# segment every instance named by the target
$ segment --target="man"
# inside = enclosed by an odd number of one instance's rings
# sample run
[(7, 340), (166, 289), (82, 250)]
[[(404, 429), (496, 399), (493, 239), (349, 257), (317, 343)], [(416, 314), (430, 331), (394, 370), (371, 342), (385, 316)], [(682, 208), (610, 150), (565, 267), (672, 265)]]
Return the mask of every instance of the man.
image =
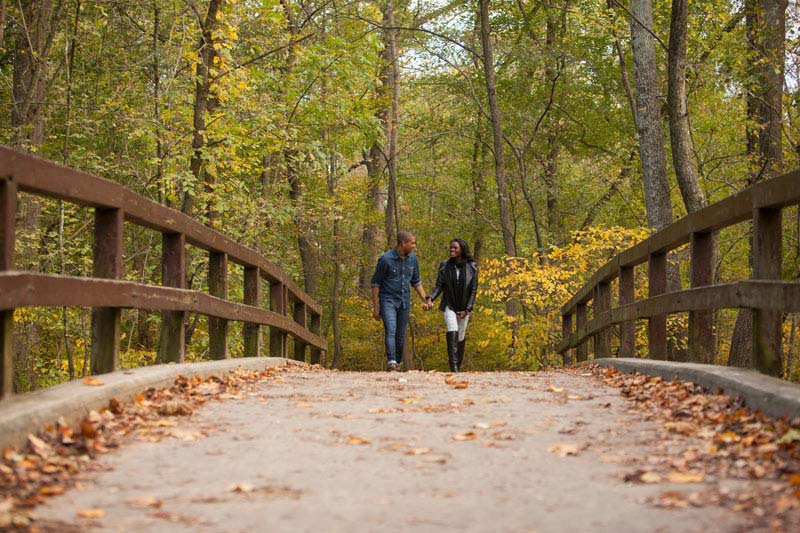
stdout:
[(405, 332), (408, 322), (410, 310), (410, 286), (414, 288), (423, 302), (423, 309), (428, 310), (432, 307), (432, 303), (426, 301), (426, 294), (421, 282), (418, 261), (414, 251), (416, 244), (416, 237), (409, 232), (403, 231), (397, 233), (397, 244), (395, 248), (386, 252), (379, 258), (371, 281), (374, 319), (384, 321), (385, 347), (387, 362), (387, 371), (399, 371), (402, 360)]

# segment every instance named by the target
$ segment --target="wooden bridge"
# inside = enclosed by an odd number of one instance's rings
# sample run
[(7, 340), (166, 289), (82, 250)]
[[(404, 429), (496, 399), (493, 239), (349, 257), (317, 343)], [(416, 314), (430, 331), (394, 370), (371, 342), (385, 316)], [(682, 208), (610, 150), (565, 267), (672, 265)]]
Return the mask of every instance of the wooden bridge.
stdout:
[[(0, 441), (7, 445), (35, 431), (41, 422), (64, 416), (48, 433), (51, 444), (30, 435), (27, 453), (7, 451), (0, 462), (0, 528), (29, 526), (34, 505), (42, 531), (81, 531), (93, 527), (142, 531), (255, 530), (425, 531), (450, 528), (486, 531), (625, 531), (651, 527), (660, 531), (796, 531), (800, 524), (800, 421), (772, 420), (743, 408), (739, 400), (670, 379), (689, 366), (701, 383), (715, 357), (712, 322), (714, 309), (750, 308), (754, 316), (753, 372), (729, 373), (726, 381), (705, 383), (738, 393), (737, 380), (761, 394), (759, 407), (783, 417), (800, 415), (800, 387), (772, 377), (781, 374), (781, 313), (800, 310), (800, 283), (781, 280), (781, 210), (800, 201), (800, 173), (791, 173), (757, 185), (687, 217), (613, 258), (562, 308), (564, 340), (559, 347), (566, 364), (588, 360), (588, 340), (593, 340), (595, 360), (633, 363), (636, 320), (647, 319), (650, 358), (664, 360), (667, 354), (666, 315), (689, 311), (689, 363), (661, 367), (666, 380), (577, 368), (534, 373), (468, 373), (456, 378), (435, 373), (343, 373), (280, 365), (287, 357), (317, 363), (327, 346), (320, 334), (322, 309), (281, 268), (217, 231), (114, 183), (0, 146)], [(79, 380), (29, 394), (12, 395), (14, 309), (28, 306), (83, 306), (92, 308), (91, 370), (103, 387), (85, 387)], [(93, 276), (73, 277), (14, 270), (16, 205), (20, 192), (67, 201), (94, 209)], [(159, 362), (174, 363), (118, 373), (121, 308), (161, 311)], [(713, 232), (749, 219), (753, 224), (753, 279), (714, 285), (712, 275)], [(123, 226), (127, 222), (162, 233), (162, 286), (122, 280)], [(208, 315), (211, 362), (184, 364), (183, 320), (188, 312)], [(61, 494), (81, 462), (69, 454), (105, 452), (122, 437), (135, 441), (119, 453), (107, 455), (90, 489)], [(691, 289), (667, 292), (667, 253), (688, 242), (691, 248)], [(208, 252), (208, 292), (184, 289), (188, 245)], [(228, 322), (244, 322), (244, 359), (228, 360)], [(229, 262), (243, 266), (243, 302), (229, 300)], [(648, 298), (635, 300), (635, 266), (648, 264)], [(200, 381), (201, 375), (226, 373), (237, 366), (258, 370), (243, 377)], [(262, 326), (269, 327), (269, 358), (261, 358)], [(65, 425), (80, 420), (79, 436)], [(618, 344), (612, 342), (612, 328), (619, 327)]]

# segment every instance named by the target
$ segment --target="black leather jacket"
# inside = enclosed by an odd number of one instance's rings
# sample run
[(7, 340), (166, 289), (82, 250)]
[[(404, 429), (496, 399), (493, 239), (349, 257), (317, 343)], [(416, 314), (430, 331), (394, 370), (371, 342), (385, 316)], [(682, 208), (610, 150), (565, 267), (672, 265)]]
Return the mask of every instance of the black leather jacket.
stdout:
[[(447, 260), (440, 263), (438, 271), (436, 283), (429, 296), (434, 301), (440, 294), (444, 295), (440, 303), (439, 308), (442, 312), (448, 306), (454, 311), (461, 311), (465, 310), (471, 312), (473, 307), (477, 290), (478, 275), (476, 262), (472, 261), (468, 261), (465, 269), (465, 282), (463, 286), (466, 296), (466, 302), (464, 308), (460, 308), (459, 303), (450, 301), (448, 295), (455, 294), (456, 289), (450, 280), (455, 278), (446, 276), (446, 268), (454, 263)], [(445, 285), (449, 282), (451, 286), (447, 287)]]

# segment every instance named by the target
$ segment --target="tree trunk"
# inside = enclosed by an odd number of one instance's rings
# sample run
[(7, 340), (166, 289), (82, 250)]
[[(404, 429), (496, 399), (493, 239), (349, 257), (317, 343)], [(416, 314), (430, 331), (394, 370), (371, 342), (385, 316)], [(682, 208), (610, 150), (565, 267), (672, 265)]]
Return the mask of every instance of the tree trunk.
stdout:
[[(751, 82), (746, 91), (748, 124), (756, 124), (747, 129), (747, 151), (750, 164), (749, 185), (778, 174), (782, 169), (783, 164), (781, 135), (782, 127), (782, 95), (784, 78), (785, 22), (786, 0), (745, 0), (745, 18)], [(728, 360), (728, 366), (752, 367), (753, 331), (752, 310), (741, 309), (736, 319)], [(752, 233), (750, 243), (752, 249)]]
[[(214, 45), (214, 34), (220, 25), (218, 19), (223, 0), (210, 0), (206, 16), (201, 27), (201, 35), (197, 51), (199, 58), (195, 72), (195, 94), (193, 110), (192, 154), (190, 162), (190, 169), (195, 179), (196, 186), (201, 187), (208, 192), (212, 191), (214, 186), (214, 177), (210, 175), (206, 167), (204, 153), (207, 148), (206, 116), (214, 111), (219, 104), (219, 100), (211, 94), (212, 79), (211, 70), (214, 60), (217, 55)], [(182, 211), (187, 214), (192, 215), (195, 199), (195, 191), (183, 191)], [(214, 211), (207, 205), (208, 224), (213, 227)]]
[(480, 128), (476, 127), (476, 138), (473, 144), (472, 163), (472, 178), (474, 223), (473, 230), (473, 242), (472, 244), (473, 256), (478, 263), (483, 250), (483, 242), (486, 223), (483, 220), (484, 214), (484, 201), (486, 190), (486, 172), (485, 168), (486, 152), (486, 147), (482, 140), (481, 135)]
[[(367, 210), (367, 215), (363, 224), (361, 240), (362, 246), (362, 258), (359, 270), (359, 291), (365, 298), (369, 297), (371, 278), (377, 257), (381, 246), (379, 242), (379, 226), (378, 221), (381, 210), (380, 191), (380, 184), (383, 165), (380, 148), (374, 144), (370, 149), (368, 156), (365, 158), (366, 162), (368, 181), (368, 186), (365, 198)], [(378, 114), (380, 120), (385, 121), (385, 115), (381, 117), (382, 112)]]
[(387, 0), (382, 7), (384, 30), (384, 51), (382, 59), (386, 62), (386, 74), (387, 92), (391, 99), (391, 104), (385, 126), (386, 130), (388, 151), (385, 155), (388, 174), (387, 198), (385, 224), (386, 246), (390, 247), (395, 246), (396, 233), (400, 227), (397, 193), (397, 167), (399, 124), (399, 79), (400, 75), (397, 38), (397, 30), (395, 29), (394, 0)]
[(672, 223), (672, 208), (666, 170), (666, 159), (660, 112), (655, 43), (651, 33), (653, 25), (652, 0), (631, 0), (631, 33), (634, 64), (634, 82), (636, 93), (636, 124), (639, 140), (639, 150), (642, 167), (642, 178), (644, 187), (648, 226), (657, 230), (665, 227)]
[[(510, 212), (507, 179), (505, 172), (502, 124), (496, 90), (492, 44), (490, 34), (488, 0), (480, 0), (481, 39), (483, 54), (484, 71), (493, 135), (493, 142), (495, 166), (495, 179), (497, 186), (497, 195), (505, 254), (509, 257), (516, 257), (517, 253)], [(513, 297), (506, 301), (506, 312), (509, 317), (516, 319), (518, 312), (518, 301)], [(515, 319), (512, 324), (514, 338), (512, 350), (516, 348), (517, 333), (518, 327)]]
[[(337, 203), (333, 214), (332, 229), (332, 247), (333, 279), (331, 290), (330, 310), (331, 314), (331, 326), (333, 333), (333, 354), (331, 368), (338, 369), (341, 363), (342, 343), (339, 317), (341, 281), (341, 238), (340, 221), (342, 217)], [(335, 199), (338, 182), (337, 162), (335, 154), (330, 154), (328, 168), (328, 194), (331, 199)]]
[(668, 103), (670, 136), (674, 169), (683, 200), (688, 213), (693, 213), (706, 205), (706, 198), (700, 186), (697, 172), (692, 155), (687, 93), (686, 89), (687, 49), (687, 30), (688, 0), (673, 0), (672, 5), (671, 24), (668, 57)]

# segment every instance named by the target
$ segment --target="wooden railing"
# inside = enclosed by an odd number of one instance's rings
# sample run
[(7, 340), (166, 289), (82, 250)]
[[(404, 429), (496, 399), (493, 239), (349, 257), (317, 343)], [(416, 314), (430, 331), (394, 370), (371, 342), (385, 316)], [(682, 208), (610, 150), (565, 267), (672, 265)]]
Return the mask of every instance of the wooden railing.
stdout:
[[(732, 196), (708, 206), (657, 232), (647, 239), (617, 255), (597, 272), (562, 308), (562, 340), (557, 349), (567, 363), (571, 362), (573, 348), (579, 362), (588, 359), (588, 338), (594, 339), (594, 358), (611, 357), (611, 327), (619, 323), (619, 357), (635, 357), (635, 319), (647, 319), (649, 358), (667, 359), (667, 336), (666, 319), (668, 314), (688, 311), (688, 350), (692, 362), (713, 363), (715, 356), (713, 314), (715, 309), (750, 308), (753, 314), (752, 363), (759, 372), (777, 376), (782, 373), (781, 352), (781, 313), (800, 310), (800, 283), (781, 280), (782, 248), (782, 208), (800, 203), (800, 171), (795, 171), (754, 185)], [(752, 220), (751, 280), (713, 285), (713, 232), (747, 220)], [(668, 293), (667, 274), (667, 252), (687, 243), (690, 245), (690, 289)], [(634, 267), (646, 262), (648, 266), (648, 298), (636, 301), (634, 297)], [(618, 278), (618, 305), (612, 306), (611, 281)], [(588, 304), (593, 301), (593, 317), (588, 316)]]
[[(214, 360), (228, 358), (228, 321), (243, 321), (244, 356), (260, 356), (262, 340), (261, 325), (269, 326), (270, 356), (287, 357), (289, 334), (294, 337), (294, 358), (304, 360), (306, 347), (310, 347), (310, 361), (315, 364), (328, 346), (321, 335), (321, 306), (294, 283), (281, 269), (252, 250), (179, 212), (147, 199), (118, 184), (49, 162), (0, 145), (0, 398), (11, 395), (13, 379), (13, 309), (28, 306), (76, 306), (92, 308), (90, 369), (93, 374), (111, 372), (119, 366), (120, 314), (122, 308), (161, 310), (162, 316), (158, 359), (163, 362), (183, 362), (185, 353), (183, 324), (187, 311), (208, 315), (209, 353)], [(93, 277), (72, 277), (15, 270), (15, 227), (18, 191), (58, 199), (95, 209)], [(130, 222), (162, 233), (162, 287), (122, 280), (123, 222)], [(208, 293), (185, 289), (187, 243), (208, 252)], [(229, 260), (243, 266), (244, 303), (227, 301)], [(270, 285), (270, 310), (261, 308), (263, 279)], [(294, 307), (289, 318), (290, 303)]]

